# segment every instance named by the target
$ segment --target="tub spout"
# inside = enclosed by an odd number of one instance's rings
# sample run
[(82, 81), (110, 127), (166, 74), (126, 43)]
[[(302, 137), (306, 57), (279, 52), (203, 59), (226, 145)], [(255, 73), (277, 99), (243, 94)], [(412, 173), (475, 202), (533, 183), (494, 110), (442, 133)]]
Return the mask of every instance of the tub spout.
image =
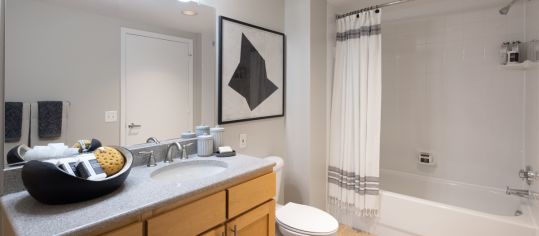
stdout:
[(539, 199), (539, 193), (531, 191), (532, 190), (516, 189), (510, 188), (508, 185), (506, 189), (506, 194), (509, 195), (515, 195), (523, 198), (534, 199)]

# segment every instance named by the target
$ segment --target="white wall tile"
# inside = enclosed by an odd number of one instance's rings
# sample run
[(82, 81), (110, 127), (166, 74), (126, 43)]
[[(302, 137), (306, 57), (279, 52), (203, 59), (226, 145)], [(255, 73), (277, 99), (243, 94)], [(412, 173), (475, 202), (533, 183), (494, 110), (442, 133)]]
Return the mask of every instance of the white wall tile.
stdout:
[[(503, 41), (524, 39), (524, 22), (521, 5), (516, 5), (507, 16), (498, 15), (497, 9), (492, 8), (449, 15), (434, 16), (383, 23), (383, 65), (382, 158), (381, 162), (382, 168), (394, 169), (413, 173), (502, 188), (508, 185), (519, 185), (520, 181), (516, 174), (522, 165), (524, 142), (524, 72), (501, 70), (498, 65), (499, 46)], [(416, 155), (421, 151), (433, 151), (438, 165), (433, 168), (420, 167), (416, 163)]]
[[(526, 165), (530, 165), (535, 169), (539, 169), (539, 70), (526, 71), (526, 98), (525, 102), (526, 106), (525, 127), (526, 135), (525, 134), (526, 146), (525, 144)], [(526, 32), (527, 40), (535, 39), (539, 39), (539, 1), (532, 1), (525, 3), (527, 4), (526, 15)], [(539, 203), (536, 201), (531, 201), (532, 205), (532, 211), (534, 217), (537, 223), (539, 219)], [(539, 191), (539, 183), (535, 183), (531, 185), (533, 191)]]

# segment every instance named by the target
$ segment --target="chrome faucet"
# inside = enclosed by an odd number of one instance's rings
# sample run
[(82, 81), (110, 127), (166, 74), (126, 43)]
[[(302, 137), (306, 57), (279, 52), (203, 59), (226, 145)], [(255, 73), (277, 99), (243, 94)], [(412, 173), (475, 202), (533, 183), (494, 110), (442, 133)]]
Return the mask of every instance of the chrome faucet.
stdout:
[[(164, 163), (169, 163), (173, 162), (173, 157), (172, 152), (174, 147), (176, 147), (177, 151), (181, 154), (184, 149), (184, 147), (178, 142), (174, 142), (168, 146), (167, 154), (165, 158)], [(181, 155), (180, 158), (181, 159), (183, 159)]]
[(149, 137), (146, 141), (146, 143), (151, 143), (160, 144), (160, 142), (157, 138), (153, 137)]
[(137, 153), (143, 156), (143, 157), (147, 155), (149, 155), (148, 164), (147, 162), (147, 167), (153, 167), (157, 165), (156, 162), (156, 160), (153, 154), (155, 153), (152, 151), (141, 151)]
[(513, 189), (508, 186), (507, 186), (506, 190), (506, 194), (509, 195), (515, 195), (519, 197), (531, 199), (539, 199), (539, 193), (531, 191), (532, 190), (517, 189)]

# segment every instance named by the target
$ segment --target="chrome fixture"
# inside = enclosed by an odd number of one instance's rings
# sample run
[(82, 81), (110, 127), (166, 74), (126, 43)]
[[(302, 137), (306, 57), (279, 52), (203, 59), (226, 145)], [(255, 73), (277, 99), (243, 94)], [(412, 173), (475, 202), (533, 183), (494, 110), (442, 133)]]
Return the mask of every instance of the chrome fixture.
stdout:
[(152, 151), (141, 151), (137, 153), (143, 156), (143, 157), (147, 155), (149, 156), (148, 160), (147, 167), (153, 167), (157, 165), (156, 162), (156, 160), (153, 154), (155, 153)]
[(194, 143), (187, 143), (189, 144), (185, 144), (181, 145), (182, 149), (182, 154), (180, 158), (181, 159), (186, 159), (190, 158), (188, 156), (187, 148), (191, 146)]
[[(337, 15), (337, 19), (352, 15), (371, 10), (377, 10), (384, 7), (395, 5), (409, 2), (414, 0), (398, 0), (394, 1), (372, 6), (358, 10), (354, 11), (341, 15)], [(378, 11), (377, 12), (378, 14)]]
[(506, 190), (506, 194), (509, 195), (515, 195), (519, 197), (530, 199), (539, 199), (539, 193), (531, 191), (532, 190), (517, 189), (513, 189), (508, 186), (507, 186)]
[[(174, 142), (168, 146), (167, 154), (165, 158), (164, 163), (169, 163), (173, 162), (173, 158), (172, 151), (173, 153), (173, 149), (175, 146), (177, 150), (180, 155), (183, 149), (183, 148), (179, 142)], [(180, 159), (183, 159), (181, 156)]]
[(151, 137), (147, 139), (146, 142), (147, 143), (151, 143), (160, 144), (160, 142), (157, 138), (153, 137)]
[(519, 171), (519, 177), (523, 180), (525, 180), (528, 185), (531, 185), (533, 181), (534, 181), (538, 178), (538, 174), (537, 172), (533, 170), (531, 166), (526, 166), (526, 169), (522, 170)]
[(143, 126), (141, 125), (139, 125), (132, 123), (128, 125), (128, 127), (129, 129), (140, 128)]
[(503, 15), (507, 15), (510, 9), (518, 0), (512, 0), (510, 3), (499, 10), (499, 13)]

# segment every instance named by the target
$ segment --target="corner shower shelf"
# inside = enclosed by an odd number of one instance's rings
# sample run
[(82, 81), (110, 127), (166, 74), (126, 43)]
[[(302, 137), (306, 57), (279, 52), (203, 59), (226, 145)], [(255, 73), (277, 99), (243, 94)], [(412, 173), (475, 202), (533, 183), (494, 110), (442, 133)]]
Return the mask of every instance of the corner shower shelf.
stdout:
[(502, 65), (501, 67), (508, 70), (526, 70), (539, 69), (539, 61), (534, 62), (528, 61), (526, 61), (522, 63), (516, 63), (512, 64)]

